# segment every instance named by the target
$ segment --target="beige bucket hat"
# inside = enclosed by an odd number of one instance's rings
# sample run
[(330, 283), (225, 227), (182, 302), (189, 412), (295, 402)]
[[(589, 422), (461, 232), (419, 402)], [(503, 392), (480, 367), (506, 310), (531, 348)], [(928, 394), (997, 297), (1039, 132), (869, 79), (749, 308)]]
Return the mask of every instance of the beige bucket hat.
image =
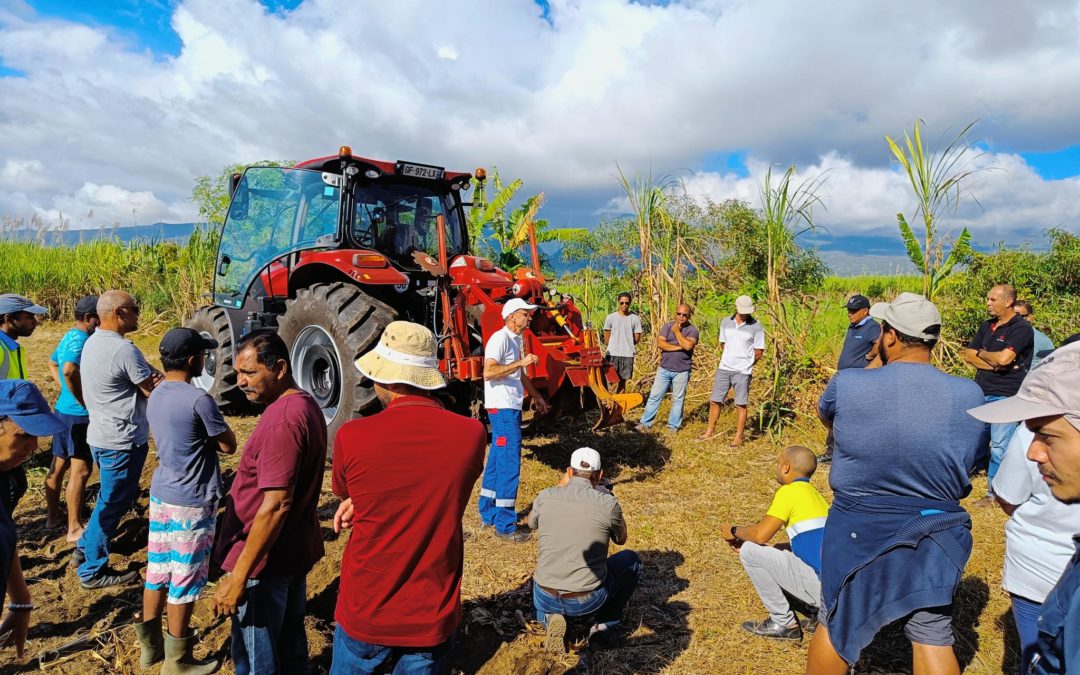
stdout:
[(437, 341), (431, 330), (421, 325), (405, 321), (394, 321), (387, 326), (375, 348), (362, 356), (355, 363), (357, 369), (366, 377), (381, 384), (406, 384), (425, 390), (432, 390), (446, 387), (446, 381), (438, 368)]

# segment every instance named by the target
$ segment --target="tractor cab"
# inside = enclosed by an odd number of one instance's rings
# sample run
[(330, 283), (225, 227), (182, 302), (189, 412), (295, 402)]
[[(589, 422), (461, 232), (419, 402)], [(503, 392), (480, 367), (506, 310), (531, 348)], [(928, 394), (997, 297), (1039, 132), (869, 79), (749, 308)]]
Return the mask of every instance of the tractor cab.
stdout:
[[(433, 257), (439, 253), (438, 217), (444, 218), (447, 254), (454, 256), (467, 252), (468, 243), (460, 192), (469, 187), (469, 174), (448, 174), (441, 168), (402, 162), (390, 163), (356, 159), (344, 153), (336, 157), (312, 160), (292, 168), (276, 167), (249, 167), (234, 182), (230, 207), (221, 234), (215, 277), (214, 298), (219, 306), (238, 309), (244, 306), (249, 291), (262, 272), (275, 262), (291, 270), (300, 262), (297, 252), (324, 249), (345, 249), (382, 254), (385, 264), (410, 274), (420, 270), (414, 254), (419, 251)], [(263, 289), (270, 296), (288, 296), (288, 287)]]

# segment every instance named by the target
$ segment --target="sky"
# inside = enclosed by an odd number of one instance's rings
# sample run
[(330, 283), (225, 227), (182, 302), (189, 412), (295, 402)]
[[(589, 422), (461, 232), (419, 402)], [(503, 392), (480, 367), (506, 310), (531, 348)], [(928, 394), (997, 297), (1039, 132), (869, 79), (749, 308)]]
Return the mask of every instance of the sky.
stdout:
[(459, 0), (455, 2), (340, 0), (0, 0), (0, 215), (88, 228), (196, 220), (190, 194), (196, 176), (219, 173), (227, 164), (324, 156), (347, 144), (359, 155), (470, 170), (482, 165), (525, 180), (524, 194), (546, 192), (543, 214), (556, 226), (588, 227), (626, 211), (617, 173), (673, 177), (700, 199), (740, 199), (758, 207), (762, 175), (794, 165), (800, 180), (825, 176), (810, 243), (850, 255), (902, 255), (895, 213), (915, 214), (911, 190), (888, 150), (884, 136), (902, 137), (921, 118), (929, 144), (941, 147), (975, 121), (965, 165), (977, 171), (958, 210), (939, 222), (946, 233), (968, 225), (979, 245), (1045, 245), (1045, 228), (1080, 228), (1080, 0), (911, 2), (694, 0)]

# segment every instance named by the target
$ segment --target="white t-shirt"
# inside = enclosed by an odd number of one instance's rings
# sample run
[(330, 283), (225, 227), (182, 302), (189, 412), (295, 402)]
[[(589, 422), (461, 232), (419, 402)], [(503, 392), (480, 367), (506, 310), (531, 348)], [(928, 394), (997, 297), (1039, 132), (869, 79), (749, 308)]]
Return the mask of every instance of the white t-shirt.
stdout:
[(1026, 453), (1034, 437), (1024, 424), (1020, 424), (1014, 433), (993, 482), (994, 493), (1003, 500), (1018, 506), (1005, 526), (1006, 542), (1003, 587), (1009, 592), (1036, 602), (1043, 602), (1056, 583), (1075, 552), (1074, 534), (1080, 533), (1080, 504), (1067, 505), (1055, 499), (1039, 472), (1037, 464), (1026, 458)]
[(719, 340), (724, 346), (719, 369), (750, 375), (754, 364), (754, 350), (765, 348), (765, 337), (764, 330), (760, 322), (737, 324), (733, 317), (726, 317), (721, 322), (719, 333)]
[[(484, 379), (484, 404), (486, 409), (510, 409), (521, 410), (526, 390), (521, 380), (522, 369), (518, 368), (507, 376), (491, 380)], [(494, 360), (500, 365), (508, 365), (522, 358), (523, 348), (523, 339), (504, 326), (490, 337), (485, 349), (485, 364), (488, 359)]]

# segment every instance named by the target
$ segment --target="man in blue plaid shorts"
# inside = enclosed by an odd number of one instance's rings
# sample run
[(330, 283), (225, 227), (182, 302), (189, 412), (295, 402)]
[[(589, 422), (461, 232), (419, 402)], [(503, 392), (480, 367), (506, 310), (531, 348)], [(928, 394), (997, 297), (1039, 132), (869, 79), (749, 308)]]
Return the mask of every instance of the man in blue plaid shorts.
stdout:
[[(145, 668), (164, 659), (162, 674), (206, 675), (217, 669), (218, 661), (196, 661), (193, 656), (194, 636), (188, 628), (194, 605), (207, 580), (217, 506), (224, 494), (216, 452), (235, 453), (236, 439), (213, 399), (190, 381), (202, 373), (207, 351), (217, 347), (218, 343), (189, 328), (176, 328), (164, 335), (159, 348), (166, 379), (153, 390), (147, 405), (147, 417), (156, 444), (159, 464), (151, 481), (148, 561), (143, 603), (143, 622), (136, 626), (141, 646), (141, 665)], [(168, 631), (163, 639), (161, 618), (168, 604)]]

